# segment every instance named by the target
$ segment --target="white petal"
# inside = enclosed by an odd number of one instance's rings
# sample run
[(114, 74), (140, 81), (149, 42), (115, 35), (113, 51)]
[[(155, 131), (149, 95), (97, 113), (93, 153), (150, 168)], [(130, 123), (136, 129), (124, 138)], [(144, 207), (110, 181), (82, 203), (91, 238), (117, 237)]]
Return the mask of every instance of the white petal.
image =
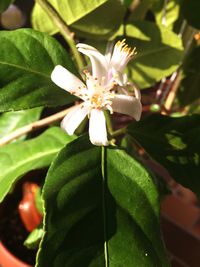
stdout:
[(81, 105), (79, 105), (65, 116), (61, 123), (61, 127), (70, 135), (73, 135), (76, 129), (84, 119), (86, 116), (88, 112), (87, 109), (83, 108), (81, 108)]
[(98, 146), (104, 146), (108, 145), (107, 134), (106, 126), (106, 122), (104, 114), (102, 110), (93, 109), (91, 112), (90, 116), (89, 125), (89, 134), (91, 143)]
[(77, 45), (78, 51), (89, 57), (91, 61), (92, 69), (92, 73), (93, 77), (100, 79), (99, 82), (101, 82), (101, 78), (104, 77), (105, 77), (105, 83), (107, 82), (108, 64), (105, 57), (99, 51), (93, 47), (85, 44), (81, 44), (81, 43)]
[(82, 81), (73, 74), (66, 69), (60, 65), (57, 65), (51, 74), (51, 78), (54, 83), (58, 86), (67, 91), (76, 95), (77, 95), (80, 90), (80, 88), (84, 88), (86, 87)]
[(142, 106), (140, 100), (132, 96), (123, 95), (117, 94), (119, 95), (115, 95), (114, 99), (112, 101), (112, 107), (114, 112), (116, 112), (128, 115), (134, 117), (136, 121), (139, 121), (141, 116), (142, 108)]

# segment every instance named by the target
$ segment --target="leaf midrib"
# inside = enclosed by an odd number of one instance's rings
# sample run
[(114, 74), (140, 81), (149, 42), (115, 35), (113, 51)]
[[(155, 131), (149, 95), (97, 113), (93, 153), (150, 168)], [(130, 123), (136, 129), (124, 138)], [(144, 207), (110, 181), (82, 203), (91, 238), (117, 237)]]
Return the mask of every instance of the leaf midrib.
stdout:
[[(166, 44), (161, 44), (164, 45), (165, 45), (165, 47), (155, 48), (157, 49), (152, 49), (151, 51), (139, 53), (135, 58), (136, 61), (138, 58), (143, 58), (141, 57), (147, 56), (153, 54), (157, 54), (157, 52), (160, 52), (164, 50), (176, 49), (178, 48), (172, 47), (170, 46), (166, 47)], [(182, 52), (182, 50), (177, 50), (180, 52)]]
[(28, 72), (39, 75), (40, 76), (42, 76), (49, 79), (51, 78), (47, 75), (41, 72), (28, 68), (24, 68), (23, 66), (10, 63), (6, 62), (0, 61), (0, 64), (4, 65), (8, 65), (8, 66), (16, 68), (22, 70), (26, 72)]

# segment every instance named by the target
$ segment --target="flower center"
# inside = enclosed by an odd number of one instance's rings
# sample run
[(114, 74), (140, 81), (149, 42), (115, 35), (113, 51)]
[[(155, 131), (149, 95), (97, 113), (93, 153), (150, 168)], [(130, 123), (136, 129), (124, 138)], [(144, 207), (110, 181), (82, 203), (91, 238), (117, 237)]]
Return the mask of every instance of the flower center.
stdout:
[(90, 100), (92, 105), (93, 105), (98, 108), (101, 108), (104, 103), (104, 98), (102, 94), (98, 93), (94, 93), (91, 98)]

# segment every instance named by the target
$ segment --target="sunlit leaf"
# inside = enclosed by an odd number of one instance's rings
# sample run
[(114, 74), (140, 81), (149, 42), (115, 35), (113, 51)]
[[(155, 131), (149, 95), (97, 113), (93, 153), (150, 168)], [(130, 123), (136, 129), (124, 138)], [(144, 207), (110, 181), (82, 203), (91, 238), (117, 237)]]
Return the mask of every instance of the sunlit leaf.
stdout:
[(0, 42), (1, 46), (0, 53), (0, 112), (11, 110), (16, 110), (25, 109), (38, 106), (57, 106), (66, 104), (74, 100), (72, 96), (63, 90), (54, 85), (50, 78), (51, 73), (54, 68), (54, 66), (59, 64), (65, 66), (72, 72), (76, 72), (75, 68), (68, 54), (67, 53), (56, 40), (46, 34), (29, 29), (22, 29), (14, 31), (0, 31)]
[[(90, 1), (84, 0), (74, 1), (70, 0), (66, 1), (62, 0), (58, 2), (57, 0), (50, 0), (50, 2), (55, 8), (61, 16), (64, 21), (75, 31), (78, 36), (97, 38), (106, 38), (112, 35), (114, 31), (118, 29), (123, 19), (125, 12), (125, 8), (120, 1), (112, 0), (100, 0)], [(40, 6), (36, 4), (33, 10), (32, 16), (32, 20), (33, 28), (50, 34), (54, 34), (58, 32), (58, 30)], [(112, 16), (109, 15), (112, 13)]]
[(168, 1), (162, 0), (156, 0), (158, 1), (154, 1), (154, 5), (152, 7), (152, 11), (154, 12), (156, 21), (159, 25), (165, 26), (169, 29), (172, 30), (175, 23), (179, 16), (180, 10), (180, 4), (181, 0), (172, 0)]
[(10, 144), (0, 148), (0, 167), (1, 171), (0, 176), (0, 201), (2, 201), (14, 183), (23, 175), (28, 172), (32, 170), (48, 167), (55, 156), (62, 147), (67, 143), (73, 140), (74, 138), (67, 135), (64, 131), (57, 127), (53, 127), (48, 130), (38, 137), (24, 142)]
[(151, 22), (143, 21), (139, 21), (134, 23), (134, 25), (127, 25), (126, 30), (127, 37), (127, 41), (132, 47), (136, 47), (138, 53), (135, 58), (129, 64), (128, 73), (130, 79), (134, 82), (141, 88), (149, 87), (164, 77), (169, 75), (176, 70), (180, 63), (182, 56), (183, 49), (181, 40), (176, 34), (164, 27), (158, 26)]

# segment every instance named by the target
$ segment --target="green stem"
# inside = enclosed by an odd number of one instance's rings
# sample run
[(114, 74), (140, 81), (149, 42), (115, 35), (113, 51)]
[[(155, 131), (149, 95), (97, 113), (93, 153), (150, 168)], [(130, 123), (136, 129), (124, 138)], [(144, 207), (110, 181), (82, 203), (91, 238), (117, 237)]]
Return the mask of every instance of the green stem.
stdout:
[(68, 44), (73, 54), (77, 64), (79, 70), (82, 70), (84, 66), (82, 58), (76, 47), (76, 44), (74, 40), (74, 33), (70, 31), (68, 27), (64, 21), (60, 16), (58, 13), (50, 3), (46, 0), (35, 0), (48, 15), (52, 20), (53, 22), (57, 27), (59, 31), (62, 35)]
[(113, 130), (112, 121), (110, 115), (111, 114), (107, 111), (104, 112), (104, 113), (106, 120), (107, 129), (110, 135), (111, 133), (112, 135)]
[(106, 218), (106, 200), (105, 196), (106, 190), (106, 175), (105, 171), (106, 165), (105, 167), (106, 161), (105, 163), (106, 157), (106, 148), (104, 147), (102, 147), (102, 153), (101, 157), (102, 163), (101, 162), (102, 170), (102, 207), (103, 219), (104, 237), (104, 253), (105, 263), (105, 267), (108, 267), (108, 254), (107, 239)]
[(126, 127), (119, 129), (110, 133), (111, 137), (117, 137), (118, 136), (126, 133)]

